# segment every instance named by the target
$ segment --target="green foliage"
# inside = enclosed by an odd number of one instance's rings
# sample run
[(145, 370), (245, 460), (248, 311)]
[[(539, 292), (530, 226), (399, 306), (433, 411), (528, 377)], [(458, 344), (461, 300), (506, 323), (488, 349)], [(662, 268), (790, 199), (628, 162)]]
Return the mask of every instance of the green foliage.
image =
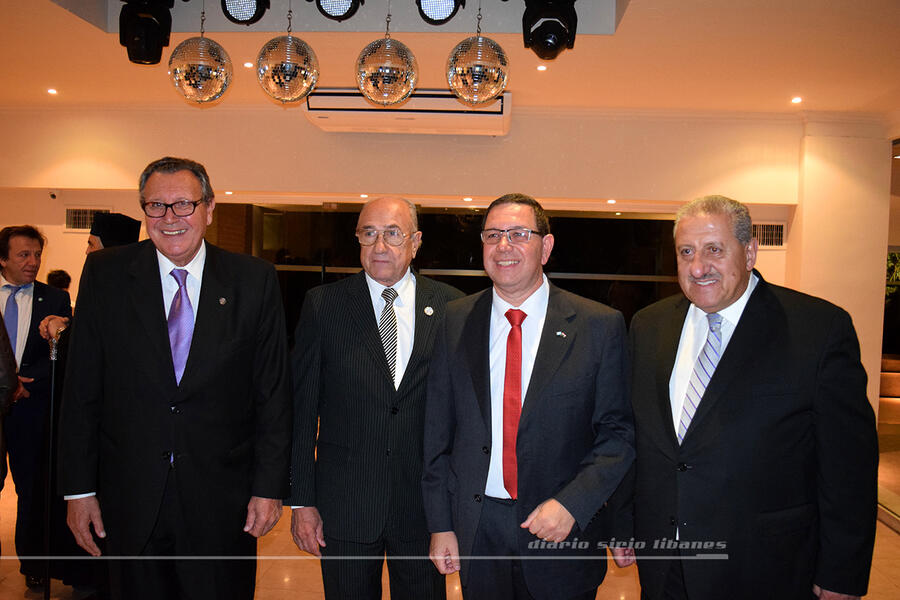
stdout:
[(892, 252), (887, 253), (886, 272), (886, 283), (885, 300), (900, 298), (900, 253)]

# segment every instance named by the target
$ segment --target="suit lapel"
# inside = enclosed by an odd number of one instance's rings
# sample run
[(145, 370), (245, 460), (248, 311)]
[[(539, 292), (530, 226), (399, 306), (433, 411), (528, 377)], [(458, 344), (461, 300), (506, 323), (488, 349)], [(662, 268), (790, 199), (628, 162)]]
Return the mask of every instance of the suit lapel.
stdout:
[[(31, 316), (27, 335), (25, 348), (23, 350), (23, 362), (31, 361), (25, 357), (37, 356), (37, 353), (49, 354), (49, 347), (47, 342), (40, 337), (39, 330), (40, 323), (48, 314), (46, 295), (46, 285), (40, 282), (35, 281), (33, 284), (33, 290)], [(37, 344), (43, 345), (43, 348), (38, 348), (34, 346)]]
[(677, 436), (673, 423), (669, 384), (674, 367), (681, 334), (690, 304), (687, 298), (682, 297), (673, 307), (673, 313), (670, 318), (663, 319), (659, 326), (659, 340), (656, 350), (656, 371), (655, 378), (657, 385), (657, 407), (660, 413), (660, 417), (668, 439), (674, 447), (678, 446)]
[(462, 336), (465, 346), (465, 353), (476, 396), (485, 425), (490, 431), (491, 425), (491, 405), (489, 367), (490, 322), (492, 303), (492, 292), (490, 288), (482, 293), (475, 301), (470, 314), (465, 322)]
[(391, 382), (390, 370), (378, 329), (378, 324), (375, 318), (374, 309), (363, 270), (352, 276), (349, 284), (347, 300), (351, 319), (354, 326), (354, 330), (359, 336), (361, 346), (372, 355), (386, 379)]
[(155, 246), (147, 240), (129, 267), (131, 301), (143, 329), (143, 337), (148, 348), (147, 356), (158, 357), (157, 364), (160, 381), (171, 381), (171, 385), (175, 387), (174, 371), (167, 331), (167, 307), (163, 306), (163, 297)]
[[(433, 287), (430, 281), (423, 277), (417, 276), (415, 281), (414, 334), (413, 344), (410, 357), (399, 389), (402, 390), (405, 386), (406, 382), (410, 380), (418, 365), (424, 359), (425, 349), (428, 341), (432, 335), (434, 324), (441, 315), (437, 315), (433, 306)], [(426, 308), (431, 308), (431, 312), (426, 312)]]
[(575, 340), (578, 329), (572, 325), (577, 316), (574, 308), (568, 303), (555, 285), (550, 284), (550, 289), (547, 310), (536, 355), (523, 406), (521, 419), (525, 420), (533, 410), (533, 406), (543, 397), (543, 391), (556, 372)]

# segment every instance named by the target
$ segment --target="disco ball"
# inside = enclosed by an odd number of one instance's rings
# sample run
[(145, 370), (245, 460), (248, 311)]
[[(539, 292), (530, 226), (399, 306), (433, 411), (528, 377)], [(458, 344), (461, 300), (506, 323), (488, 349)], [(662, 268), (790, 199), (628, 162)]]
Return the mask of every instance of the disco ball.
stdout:
[(296, 102), (306, 97), (316, 84), (319, 74), (317, 57), (311, 47), (301, 39), (290, 35), (275, 38), (266, 43), (260, 51), (257, 61), (257, 72), (260, 85), (265, 92), (273, 98), (282, 102)]
[(357, 61), (357, 78), (358, 86), (363, 95), (373, 103), (385, 106), (396, 104), (406, 100), (415, 88), (418, 74), (418, 66), (415, 57), (408, 47), (396, 40), (385, 37), (372, 42), (361, 51)]
[(502, 47), (491, 39), (479, 35), (470, 37), (462, 41), (452, 50), (447, 62), (447, 76), (449, 87), (463, 102), (473, 105), (489, 102), (502, 93), (506, 86), (508, 74), (508, 59)]
[(215, 41), (202, 36), (187, 39), (174, 49), (169, 61), (169, 73), (176, 87), (187, 100), (201, 103), (213, 101), (221, 97), (228, 87), (232, 78), (232, 63), (226, 51)]

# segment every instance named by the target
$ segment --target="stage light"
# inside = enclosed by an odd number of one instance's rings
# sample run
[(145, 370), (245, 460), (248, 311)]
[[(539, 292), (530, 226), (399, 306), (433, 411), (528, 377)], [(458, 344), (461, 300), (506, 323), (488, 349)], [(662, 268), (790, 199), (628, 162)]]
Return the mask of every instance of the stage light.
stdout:
[(268, 8), (270, 4), (269, 0), (221, 0), (221, 5), (223, 13), (228, 20), (234, 23), (248, 26), (257, 22), (261, 19)]
[(354, 15), (362, 4), (364, 4), (365, 0), (308, 0), (310, 2), (315, 1), (318, 9), (325, 17), (338, 21), (348, 19)]
[(129, 60), (134, 63), (141, 64), (157, 64), (161, 61), (162, 48), (169, 45), (172, 18), (170, 11), (174, 4), (174, 0), (126, 0), (126, 4), (122, 6), (119, 19), (119, 44), (126, 47)]
[(542, 60), (553, 60), (565, 48), (573, 48), (576, 34), (577, 22), (577, 16), (574, 6), (575, 0), (525, 0), (526, 8), (523, 17), (523, 33), (525, 47), (530, 47)]
[(460, 7), (465, 7), (465, 0), (416, 0), (420, 15), (426, 23), (437, 26), (445, 24), (454, 17)]

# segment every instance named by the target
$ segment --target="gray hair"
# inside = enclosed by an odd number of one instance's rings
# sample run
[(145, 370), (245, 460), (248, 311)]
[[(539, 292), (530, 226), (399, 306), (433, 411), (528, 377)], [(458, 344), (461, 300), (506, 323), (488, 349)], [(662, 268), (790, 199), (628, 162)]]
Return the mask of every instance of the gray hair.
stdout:
[(370, 204), (378, 200), (382, 200), (386, 199), (399, 201), (406, 205), (409, 211), (411, 220), (413, 225), (413, 232), (418, 231), (417, 207), (414, 203), (407, 199), (399, 196), (386, 196), (369, 199), (363, 206), (363, 210)]
[(674, 237), (681, 219), (687, 217), (694, 217), (702, 214), (717, 215), (725, 215), (730, 218), (734, 236), (744, 246), (750, 243), (752, 236), (752, 221), (747, 207), (738, 201), (719, 195), (710, 195), (695, 199), (680, 208), (676, 214), (673, 230)]
[(214, 194), (207, 171), (203, 165), (190, 159), (173, 157), (164, 157), (150, 163), (141, 174), (139, 180), (139, 190), (142, 203), (145, 200), (143, 194), (147, 181), (151, 175), (158, 172), (170, 174), (182, 171), (190, 171), (198, 180), (201, 187), (202, 196), (201, 200), (207, 204), (214, 199)]

